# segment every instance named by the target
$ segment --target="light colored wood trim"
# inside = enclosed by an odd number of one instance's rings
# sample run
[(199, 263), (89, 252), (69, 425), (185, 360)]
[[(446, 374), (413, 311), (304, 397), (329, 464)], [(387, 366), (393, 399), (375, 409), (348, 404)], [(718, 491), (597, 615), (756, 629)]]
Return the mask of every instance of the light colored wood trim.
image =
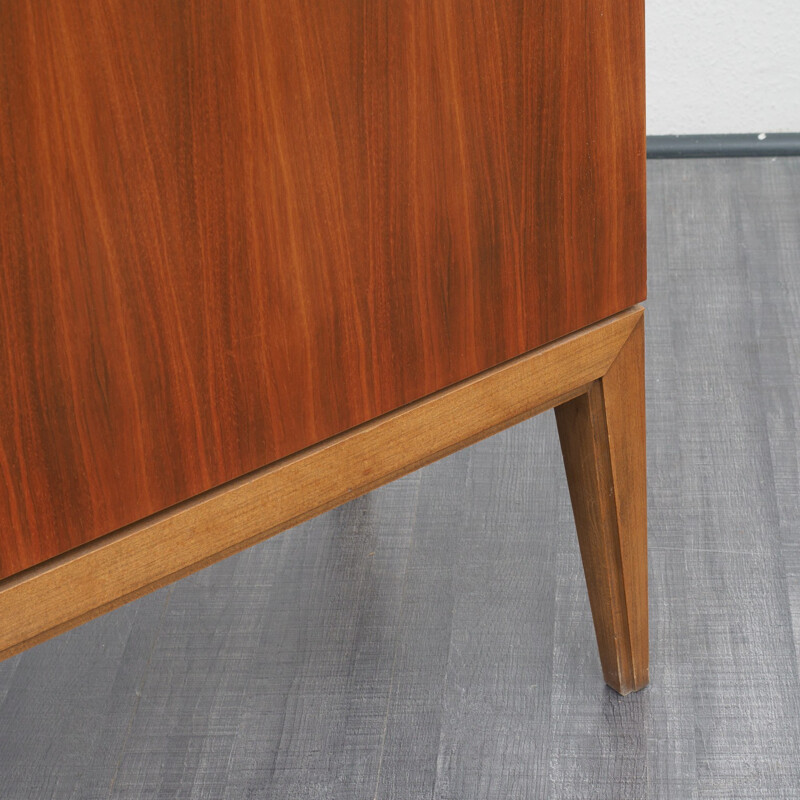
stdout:
[(601, 661), (606, 682), (622, 695), (643, 688), (648, 682), (647, 506), (644, 368), (644, 322), (640, 318), (609, 370), (591, 385), (587, 392), (556, 408), (556, 416)]
[(25, 572), (0, 581), (0, 660), (256, 543), (476, 441), (585, 392), (589, 384), (605, 374), (643, 315), (637, 307), (506, 363), (198, 497)]

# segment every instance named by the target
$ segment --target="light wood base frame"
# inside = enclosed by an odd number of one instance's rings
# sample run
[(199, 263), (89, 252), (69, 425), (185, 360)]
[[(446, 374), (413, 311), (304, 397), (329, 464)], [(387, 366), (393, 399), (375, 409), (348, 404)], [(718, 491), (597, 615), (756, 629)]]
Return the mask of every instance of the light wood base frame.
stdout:
[(0, 660), (171, 582), (531, 416), (557, 406), (559, 428), (606, 682), (623, 694), (647, 683), (646, 499), (645, 494), (642, 309), (637, 307), (559, 340), (142, 521), (0, 582)]

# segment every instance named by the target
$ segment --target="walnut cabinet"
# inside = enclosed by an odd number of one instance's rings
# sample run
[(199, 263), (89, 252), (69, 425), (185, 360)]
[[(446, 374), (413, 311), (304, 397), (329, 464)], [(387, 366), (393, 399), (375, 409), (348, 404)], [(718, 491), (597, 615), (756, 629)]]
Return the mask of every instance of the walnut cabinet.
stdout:
[(555, 407), (605, 679), (623, 694), (647, 683), (646, 518), (642, 310), (645, 288), (644, 0), (172, 0), (36, 3), (6, 0), (0, 5), (0, 657), (12, 654), (533, 414)]

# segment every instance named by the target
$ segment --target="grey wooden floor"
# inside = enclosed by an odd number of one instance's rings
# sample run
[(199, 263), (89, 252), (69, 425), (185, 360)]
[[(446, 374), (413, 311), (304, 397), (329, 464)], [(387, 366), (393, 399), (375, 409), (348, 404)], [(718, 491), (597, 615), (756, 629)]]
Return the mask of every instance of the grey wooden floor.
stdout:
[(800, 721), (798, 669), (800, 638), (800, 159), (650, 162), (650, 298), (647, 305), (652, 686), (623, 700), (602, 684), (552, 412), (534, 419), (0, 665), (0, 798), (38, 798), (449, 798), (800, 798)]

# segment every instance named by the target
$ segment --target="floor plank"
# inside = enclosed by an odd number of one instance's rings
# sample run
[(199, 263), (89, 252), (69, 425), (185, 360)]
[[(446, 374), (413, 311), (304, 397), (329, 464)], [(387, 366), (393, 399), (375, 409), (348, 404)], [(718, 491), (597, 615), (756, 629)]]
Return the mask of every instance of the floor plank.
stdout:
[(603, 686), (552, 413), (536, 418), (167, 588), (0, 664), (0, 770), (3, 798), (399, 798), (796, 798), (800, 778), (800, 159), (663, 160), (649, 164), (649, 299), (647, 306), (648, 451), (650, 520), (651, 687), (624, 700)]

